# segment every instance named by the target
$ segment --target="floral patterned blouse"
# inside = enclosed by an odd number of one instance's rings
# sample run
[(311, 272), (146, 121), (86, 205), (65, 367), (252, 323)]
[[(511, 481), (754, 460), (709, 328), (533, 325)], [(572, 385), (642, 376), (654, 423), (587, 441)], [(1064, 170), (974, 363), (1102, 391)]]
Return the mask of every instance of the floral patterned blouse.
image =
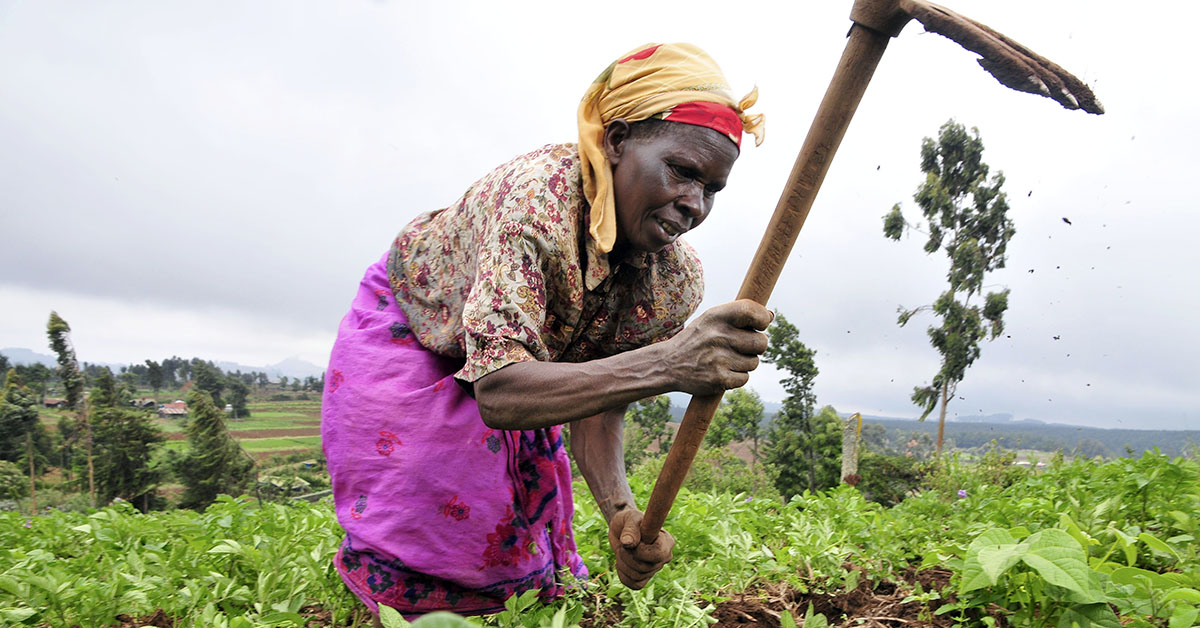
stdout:
[(700, 303), (703, 292), (702, 268), (693, 248), (679, 239), (658, 253), (639, 255), (612, 266), (587, 232), (588, 206), (583, 194), (578, 152), (574, 144), (549, 145), (506, 163), (472, 185), (454, 205), (418, 216), (396, 237), (388, 257), (389, 283), (420, 344), (438, 354), (465, 358), (465, 365), (454, 375), (470, 383), (509, 364), (524, 361), (578, 362), (610, 356), (669, 338), (679, 331)]

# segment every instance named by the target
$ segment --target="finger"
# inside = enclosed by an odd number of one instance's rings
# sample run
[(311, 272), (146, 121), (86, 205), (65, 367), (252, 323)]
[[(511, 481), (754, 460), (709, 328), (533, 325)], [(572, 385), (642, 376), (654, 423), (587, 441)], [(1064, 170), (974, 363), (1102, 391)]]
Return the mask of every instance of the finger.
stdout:
[(622, 527), (618, 537), (622, 546), (627, 549), (631, 549), (637, 546), (640, 541), (640, 531), (639, 526), (641, 517), (636, 513), (632, 513), (628, 516), (624, 517)]
[(617, 558), (617, 563), (618, 569), (636, 578), (648, 578), (658, 571), (662, 565), (661, 563), (644, 563), (628, 556)]
[(725, 366), (729, 371), (736, 373), (747, 373), (756, 369), (759, 363), (759, 358), (756, 356), (748, 356), (738, 354), (727, 359)]
[(743, 329), (737, 329), (728, 333), (723, 336), (726, 346), (739, 353), (745, 355), (758, 355), (764, 352), (768, 345), (768, 339), (766, 335), (760, 332)]
[(651, 578), (638, 578), (618, 572), (618, 575), (621, 583), (631, 589), (638, 590), (642, 589), (649, 580)]
[(723, 385), (726, 390), (730, 390), (742, 387), (748, 383), (749, 377), (748, 373), (744, 372), (734, 372), (730, 371), (723, 380)]
[(737, 328), (747, 328), (752, 326), (755, 320), (754, 308), (762, 308), (757, 304), (748, 300), (739, 300), (720, 305), (710, 310), (711, 315), (730, 327)]
[(754, 301), (747, 299), (739, 299), (733, 303), (738, 305), (737, 316), (739, 317), (734, 326), (741, 328), (750, 328), (762, 331), (766, 329), (773, 319), (774, 314), (762, 305)]

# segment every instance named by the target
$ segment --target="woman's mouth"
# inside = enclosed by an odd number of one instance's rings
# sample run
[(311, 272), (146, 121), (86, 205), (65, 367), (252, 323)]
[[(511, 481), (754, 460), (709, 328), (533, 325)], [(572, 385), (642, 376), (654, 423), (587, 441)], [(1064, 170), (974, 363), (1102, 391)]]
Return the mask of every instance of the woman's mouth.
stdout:
[(678, 225), (668, 221), (660, 219), (656, 219), (656, 221), (659, 226), (672, 240), (685, 231), (687, 230)]

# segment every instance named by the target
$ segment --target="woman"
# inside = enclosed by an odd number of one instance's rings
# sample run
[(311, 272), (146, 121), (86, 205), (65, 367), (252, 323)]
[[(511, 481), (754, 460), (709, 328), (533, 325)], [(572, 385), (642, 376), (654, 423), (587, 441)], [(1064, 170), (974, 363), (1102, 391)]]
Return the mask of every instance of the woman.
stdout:
[(739, 152), (743, 130), (761, 139), (762, 117), (745, 115), (755, 96), (734, 102), (717, 65), (702, 51), (688, 44), (644, 46), (609, 66), (589, 89), (579, 108), (580, 145), (550, 145), (501, 166), (475, 184), (451, 207), (419, 216), (402, 231), (385, 257), (368, 270), (332, 351), (323, 403), (322, 431), (339, 521), (348, 534), (334, 562), (346, 583), (374, 613), (381, 602), (410, 616), (443, 609), (465, 614), (494, 612), (514, 593), (538, 587), (546, 597), (557, 595), (570, 577), (587, 577), (573, 540), (571, 474), (560, 426), (570, 424), (572, 453), (607, 522), (620, 580), (639, 589), (670, 559), (674, 540), (664, 530), (653, 544), (641, 542), (638, 511), (623, 472), (622, 421), (628, 403), (672, 390), (706, 395), (743, 385), (765, 349), (770, 312), (755, 303), (737, 302), (711, 309), (684, 328), (702, 298), (702, 271), (693, 250), (677, 237), (704, 221)]

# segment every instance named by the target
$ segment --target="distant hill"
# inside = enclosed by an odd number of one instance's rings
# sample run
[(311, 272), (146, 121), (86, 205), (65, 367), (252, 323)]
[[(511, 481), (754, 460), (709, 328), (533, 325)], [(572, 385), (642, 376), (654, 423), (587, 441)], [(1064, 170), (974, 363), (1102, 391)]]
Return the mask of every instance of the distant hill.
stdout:
[[(1200, 430), (1153, 430), (1096, 428), (1046, 422), (1029, 418), (1015, 420), (1009, 412), (991, 415), (958, 417), (946, 422), (945, 436), (955, 448), (969, 448), (982, 446), (994, 440), (1007, 449), (1028, 449), (1051, 452), (1061, 450), (1069, 454), (1079, 449), (1088, 455), (1123, 456), (1130, 450), (1136, 455), (1156, 448), (1169, 456), (1178, 456), (1190, 447), (1200, 446)], [(921, 423), (914, 418), (890, 417), (863, 414), (864, 424), (880, 424), (889, 431), (923, 432), (936, 436), (937, 424), (936, 416)], [(673, 422), (680, 423), (691, 396), (683, 393), (667, 393), (671, 400), (671, 414)], [(764, 402), (764, 425), (768, 425), (782, 407), (780, 403)]]
[[(671, 403), (670, 411), (673, 422), (677, 423), (681, 422), (687, 407), (690, 402), (691, 396), (685, 393), (678, 392), (666, 393), (670, 399)], [(782, 407), (782, 403), (764, 401), (764, 414), (763, 425), (769, 425), (772, 420)]]
[(8, 358), (12, 364), (26, 365), (40, 363), (45, 366), (53, 368), (57, 365), (56, 359), (52, 356), (36, 353), (31, 350), (23, 348), (9, 348), (0, 349), (0, 353)]
[[(1200, 445), (1200, 430), (1147, 430), (1099, 428), (1050, 423), (1033, 420), (1021, 420), (996, 423), (978, 422), (946, 421), (945, 436), (957, 448), (979, 447), (994, 440), (1003, 447), (1010, 449), (1029, 449), (1052, 452), (1060, 449), (1069, 454), (1080, 447), (1090, 455), (1101, 454), (1111, 457), (1127, 455), (1127, 449), (1135, 455), (1156, 448), (1170, 456), (1179, 456), (1189, 447)], [(907, 419), (864, 417), (864, 422), (882, 425), (889, 431), (896, 430), (936, 434), (937, 420), (933, 418), (923, 422)]]
[[(264, 366), (249, 366), (233, 362), (223, 361), (214, 362), (218, 367), (227, 372), (239, 371), (244, 372), (263, 372), (273, 379), (283, 376), (290, 378), (320, 377), (325, 368), (311, 363), (292, 355), (277, 363)], [(24, 365), (40, 363), (50, 368), (54, 368), (58, 365), (55, 356), (35, 352), (25, 348), (10, 348), (0, 349), (0, 353), (8, 358), (12, 363)], [(121, 363), (92, 362), (84, 360), (90, 364), (108, 367), (114, 371), (129, 365)]]
[[(0, 349), (0, 354), (6, 356), (13, 365), (28, 365), (38, 363), (52, 369), (57, 367), (57, 360), (55, 356), (47, 354), (38, 353), (25, 348), (10, 348)], [(99, 366), (106, 366), (115, 371), (124, 365), (101, 362), (89, 362), (89, 364), (95, 364)]]
[(215, 362), (218, 367), (228, 372), (236, 371), (249, 372), (256, 371), (265, 373), (274, 380), (282, 376), (292, 379), (296, 378), (319, 377), (324, 373), (325, 368), (303, 360), (293, 355), (275, 364), (263, 366), (248, 366), (230, 362)]

